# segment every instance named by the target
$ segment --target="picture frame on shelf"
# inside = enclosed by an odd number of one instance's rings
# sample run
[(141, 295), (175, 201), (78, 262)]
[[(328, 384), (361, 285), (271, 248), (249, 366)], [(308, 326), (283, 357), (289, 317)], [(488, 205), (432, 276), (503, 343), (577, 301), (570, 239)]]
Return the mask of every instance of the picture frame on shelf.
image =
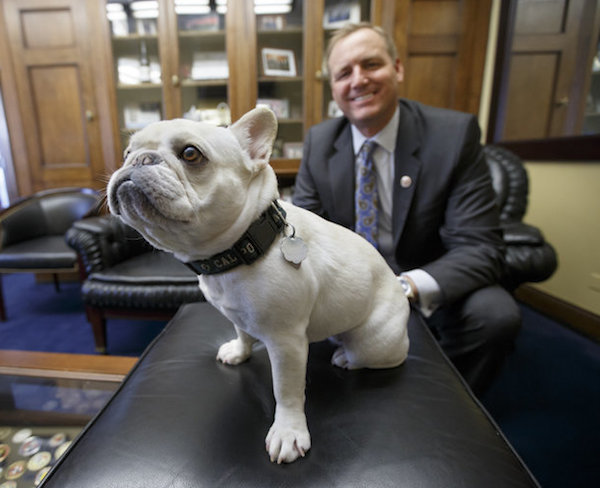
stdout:
[(261, 52), (263, 71), (264, 76), (276, 76), (293, 77), (297, 76), (296, 64), (294, 51), (292, 50), (271, 48), (263, 48)]
[(351, 3), (342, 3), (326, 7), (324, 12), (323, 21), (323, 27), (326, 29), (337, 29), (349, 23), (359, 23), (361, 20), (361, 10), (359, 2), (353, 2)]
[(258, 21), (258, 26), (259, 30), (271, 31), (274, 30), (283, 30), (286, 26), (286, 19), (284, 15), (260, 15), (257, 17)]
[(303, 142), (288, 142), (283, 144), (283, 157), (290, 159), (301, 159), (303, 150)]
[(256, 104), (257, 107), (261, 105), (267, 107), (272, 110), (278, 119), (290, 119), (290, 107), (289, 100), (285, 99), (258, 98)]

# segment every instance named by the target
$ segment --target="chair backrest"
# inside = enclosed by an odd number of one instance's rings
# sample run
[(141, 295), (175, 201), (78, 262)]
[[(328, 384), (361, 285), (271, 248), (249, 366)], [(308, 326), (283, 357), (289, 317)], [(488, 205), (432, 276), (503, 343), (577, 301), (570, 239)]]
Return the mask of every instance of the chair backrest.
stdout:
[(485, 145), (483, 150), (492, 178), (492, 183), (497, 196), (496, 200), (500, 211), (500, 218), (501, 222), (513, 222), (522, 220), (527, 208), (528, 202), (528, 194), (529, 188), (527, 172), (522, 161), (517, 155), (506, 149), (498, 146), (490, 145)]
[(46, 220), (47, 235), (64, 235), (74, 222), (82, 218), (92, 210), (99, 200), (99, 195), (86, 192), (72, 193), (65, 193), (46, 196), (40, 199), (40, 205)]
[(65, 234), (72, 224), (97, 208), (100, 201), (100, 195), (96, 190), (85, 188), (61, 188), (42, 191), (17, 201), (0, 213), (1, 246), (4, 247), (13, 243), (48, 235), (60, 235)]

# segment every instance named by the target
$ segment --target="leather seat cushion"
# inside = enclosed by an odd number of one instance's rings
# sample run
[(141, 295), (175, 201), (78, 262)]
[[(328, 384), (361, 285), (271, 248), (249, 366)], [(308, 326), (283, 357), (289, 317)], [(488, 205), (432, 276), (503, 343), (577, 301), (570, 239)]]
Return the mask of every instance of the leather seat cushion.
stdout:
[(84, 302), (88, 305), (106, 308), (124, 308), (177, 309), (181, 304), (204, 300), (203, 295), (199, 288), (197, 275), (186, 266), (171, 255), (160, 251), (151, 251), (131, 258), (104, 270), (92, 273), (84, 283), (82, 287), (82, 294)]
[(36, 238), (7, 246), (0, 251), (0, 269), (4, 268), (25, 269), (66, 268), (73, 268), (77, 261), (77, 255), (75, 251), (68, 246), (63, 235), (50, 235)]
[(198, 276), (186, 266), (171, 255), (160, 251), (152, 251), (133, 257), (104, 270), (95, 272), (90, 275), (89, 280), (107, 283), (124, 284), (144, 284), (148, 285), (155, 284), (163, 285), (172, 284), (194, 284), (198, 287)]

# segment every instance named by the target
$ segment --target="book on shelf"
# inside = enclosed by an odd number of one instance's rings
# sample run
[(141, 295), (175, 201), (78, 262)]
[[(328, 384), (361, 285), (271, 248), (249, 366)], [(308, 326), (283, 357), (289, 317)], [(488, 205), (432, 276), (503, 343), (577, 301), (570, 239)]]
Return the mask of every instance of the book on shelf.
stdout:
[(178, 15), (178, 21), (179, 29), (183, 31), (197, 31), (212, 32), (220, 30), (220, 20), (218, 14), (209, 14), (207, 15)]
[(204, 80), (227, 79), (229, 76), (229, 69), (227, 57), (225, 52), (196, 52), (193, 57), (193, 61), (191, 69), (191, 80)]
[(160, 102), (144, 102), (140, 103), (129, 103), (124, 106), (124, 124), (126, 129), (130, 129), (137, 130), (142, 128), (151, 123), (161, 120), (161, 106)]
[(133, 85), (143, 83), (154, 83), (159, 84), (161, 81), (161, 68), (157, 57), (149, 56), (149, 66), (143, 66), (138, 57), (120, 57), (117, 61), (117, 65), (118, 83), (126, 85)]

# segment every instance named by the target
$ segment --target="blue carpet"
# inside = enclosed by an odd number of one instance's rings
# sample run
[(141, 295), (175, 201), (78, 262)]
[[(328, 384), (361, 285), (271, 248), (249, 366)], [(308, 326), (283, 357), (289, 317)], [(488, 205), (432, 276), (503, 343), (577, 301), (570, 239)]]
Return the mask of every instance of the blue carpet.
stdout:
[[(544, 488), (600, 488), (600, 372), (600, 346), (523, 305), (523, 326), (513, 353), (508, 359), (495, 383), (482, 399), (483, 404)], [(52, 283), (37, 283), (31, 274), (14, 274), (2, 276), (8, 320), (0, 323), (0, 349), (7, 349), (94, 354), (94, 344), (91, 329), (86, 319), (77, 283), (64, 283), (57, 294)], [(107, 337), (109, 354), (138, 356), (166, 324), (160, 321), (116, 320), (108, 320)]]
[[(33, 274), (2, 275), (7, 322), (0, 322), (0, 349), (10, 349), (66, 353), (95, 354), (94, 342), (91, 327), (87, 321), (80, 293), (80, 285), (76, 282), (61, 283), (59, 292), (55, 292), (54, 283), (37, 283)], [(166, 321), (109, 319), (107, 323), (107, 352), (112, 355), (139, 356), (156, 335), (164, 328)]]
[(523, 326), (517, 341), (514, 353), (509, 357), (499, 376), (482, 400), (484, 405), (538, 480), (543, 488), (590, 487), (600, 487), (600, 345), (553, 321), (528, 307), (522, 306)]

